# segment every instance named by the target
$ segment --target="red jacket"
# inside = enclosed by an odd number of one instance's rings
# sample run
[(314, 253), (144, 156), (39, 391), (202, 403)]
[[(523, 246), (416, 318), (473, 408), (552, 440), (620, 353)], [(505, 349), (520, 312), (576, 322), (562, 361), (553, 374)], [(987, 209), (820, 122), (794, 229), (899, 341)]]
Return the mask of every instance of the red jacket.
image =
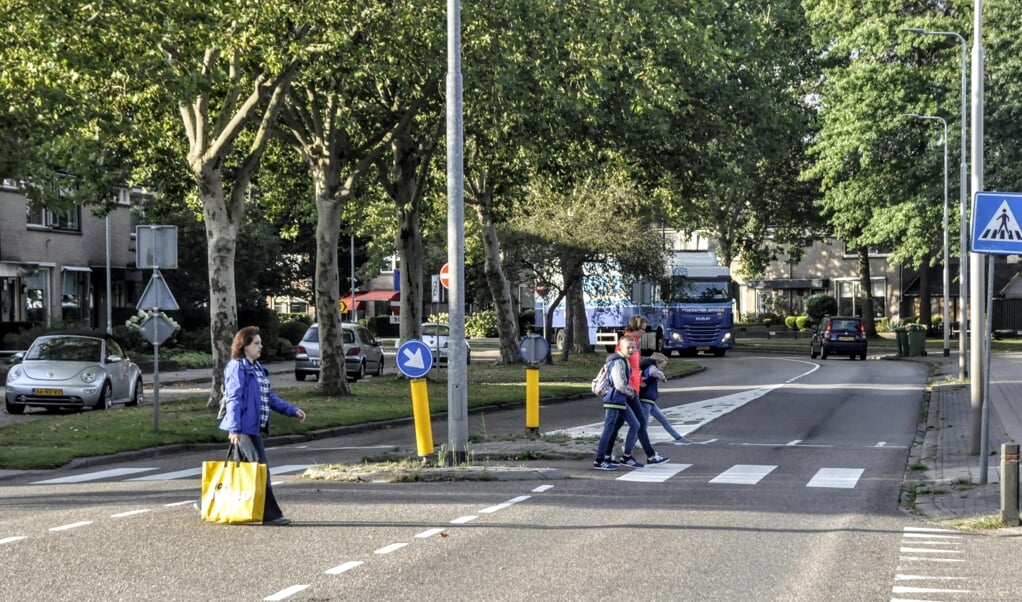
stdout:
[[(635, 347), (633, 353), (629, 358), (630, 372), (629, 386), (635, 391), (639, 391), (642, 380), (642, 375), (639, 367), (641, 354), (640, 345), (643, 333), (640, 331), (629, 331), (624, 334), (630, 337), (635, 341)], [(617, 346), (617, 351), (620, 351), (620, 342)]]

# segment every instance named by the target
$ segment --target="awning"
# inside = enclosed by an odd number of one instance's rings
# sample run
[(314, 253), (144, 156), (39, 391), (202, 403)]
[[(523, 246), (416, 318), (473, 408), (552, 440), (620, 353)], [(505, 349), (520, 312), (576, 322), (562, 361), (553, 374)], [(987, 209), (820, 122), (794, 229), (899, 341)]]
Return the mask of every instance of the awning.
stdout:
[[(384, 301), (393, 302), (400, 298), (400, 291), (390, 290), (376, 290), (360, 293), (356, 291), (354, 308), (358, 309), (359, 304), (364, 301)], [(350, 310), (352, 307), (351, 296), (350, 294), (341, 298), (341, 302)]]
[(829, 288), (829, 279), (824, 278), (818, 279), (779, 279), (749, 280), (748, 283), (749, 288), (758, 289), (806, 289), (810, 290), (817, 289), (825, 289)]
[(13, 261), (0, 261), (0, 277), (9, 278), (17, 278), (27, 276), (36, 271), (41, 265), (37, 263), (33, 263)]
[(92, 272), (92, 268), (85, 266), (61, 266), (62, 271), (83, 272)]

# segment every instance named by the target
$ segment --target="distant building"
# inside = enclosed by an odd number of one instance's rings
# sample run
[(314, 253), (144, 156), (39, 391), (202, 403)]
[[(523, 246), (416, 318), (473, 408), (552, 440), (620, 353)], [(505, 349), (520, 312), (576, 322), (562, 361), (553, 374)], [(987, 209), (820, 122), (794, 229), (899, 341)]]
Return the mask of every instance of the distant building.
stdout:
[[(113, 323), (123, 322), (134, 307), (145, 286), (145, 275), (135, 268), (134, 231), (142, 216), (141, 208), (148, 195), (139, 190), (121, 190), (115, 207), (107, 219), (94, 216), (89, 208), (76, 205), (64, 211), (33, 208), (10, 179), (0, 182), (0, 326), (6, 325), (0, 335), (12, 330), (14, 324), (29, 324), (51, 327), (105, 328), (108, 302), (116, 318)], [(110, 273), (110, 299), (106, 292), (108, 265)], [(107, 256), (108, 222), (110, 250)]]

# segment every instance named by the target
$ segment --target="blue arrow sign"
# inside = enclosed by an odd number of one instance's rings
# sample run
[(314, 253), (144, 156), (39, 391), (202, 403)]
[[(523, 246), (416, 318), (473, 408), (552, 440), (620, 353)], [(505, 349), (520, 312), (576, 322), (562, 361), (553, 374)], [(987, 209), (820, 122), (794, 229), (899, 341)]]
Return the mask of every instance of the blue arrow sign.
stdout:
[(410, 378), (420, 378), (427, 375), (432, 366), (432, 354), (429, 347), (421, 341), (412, 339), (405, 342), (398, 348), (396, 360), (398, 369), (406, 376)]
[(1022, 215), (1022, 193), (1003, 193), (981, 192), (976, 194), (973, 211), (971, 248), (973, 252), (992, 254), (1022, 254), (1022, 227), (1018, 220)]

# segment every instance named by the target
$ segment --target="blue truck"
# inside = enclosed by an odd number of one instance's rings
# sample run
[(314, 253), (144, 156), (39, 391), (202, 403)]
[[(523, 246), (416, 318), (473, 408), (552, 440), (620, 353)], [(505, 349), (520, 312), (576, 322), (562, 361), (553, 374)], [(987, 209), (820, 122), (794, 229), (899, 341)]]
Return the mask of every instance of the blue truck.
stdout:
[[(630, 298), (585, 296), (590, 345), (603, 346), (610, 352), (633, 314), (646, 317), (649, 327), (641, 343), (643, 353), (658, 351), (670, 356), (674, 353), (691, 357), (702, 351), (720, 357), (733, 347), (734, 304), (730, 272), (727, 267), (717, 265), (714, 251), (673, 251), (668, 260), (665, 277), (659, 282), (640, 281), (632, 284)], [(553, 338), (558, 348), (562, 348), (565, 340), (565, 311), (562, 303), (552, 313)], [(543, 315), (537, 311), (537, 324), (542, 325)]]

